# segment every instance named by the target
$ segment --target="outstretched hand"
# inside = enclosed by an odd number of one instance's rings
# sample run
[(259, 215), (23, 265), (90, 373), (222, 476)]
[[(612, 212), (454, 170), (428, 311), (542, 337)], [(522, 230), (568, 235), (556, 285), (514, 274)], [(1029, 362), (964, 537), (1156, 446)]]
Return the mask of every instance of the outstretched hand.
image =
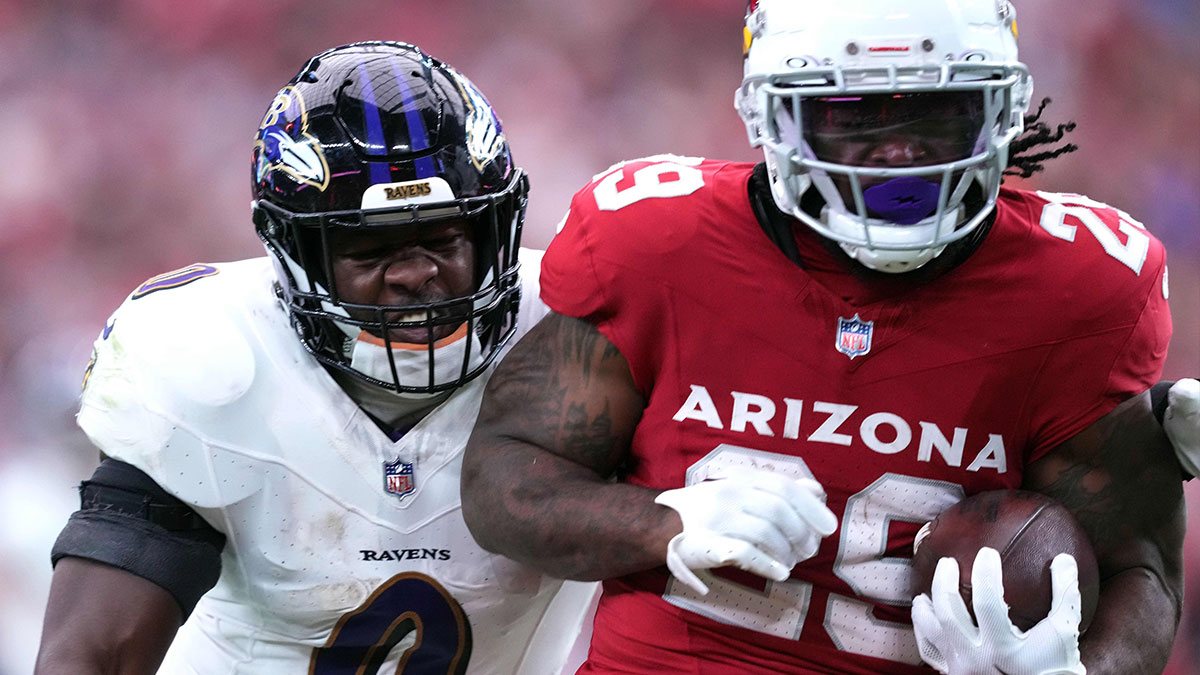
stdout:
[(1004, 599), (1000, 556), (996, 550), (984, 547), (978, 552), (971, 573), (972, 604), (978, 623), (973, 620), (959, 591), (959, 566), (954, 558), (942, 558), (937, 565), (930, 595), (920, 594), (913, 600), (912, 617), (921, 657), (939, 672), (954, 675), (1002, 673), (1009, 675), (1085, 675), (1086, 669), (1080, 660), (1079, 629), (1082, 602), (1078, 584), (1077, 564), (1069, 554), (1057, 555), (1050, 565), (1053, 597), (1049, 615), (1027, 631), (1020, 631), (1009, 619), (1008, 606)]

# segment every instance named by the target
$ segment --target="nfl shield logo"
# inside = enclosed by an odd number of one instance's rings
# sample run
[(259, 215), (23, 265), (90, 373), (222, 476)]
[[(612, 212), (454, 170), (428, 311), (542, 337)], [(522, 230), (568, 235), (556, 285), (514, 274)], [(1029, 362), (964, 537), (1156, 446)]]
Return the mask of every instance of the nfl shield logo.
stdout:
[(414, 474), (414, 464), (403, 462), (398, 458), (395, 462), (384, 462), (384, 482), (385, 490), (402, 498), (412, 493), (415, 489)]
[(836, 342), (836, 349), (852, 358), (868, 353), (871, 347), (873, 331), (873, 321), (862, 321), (857, 313), (849, 319), (838, 317), (838, 328)]

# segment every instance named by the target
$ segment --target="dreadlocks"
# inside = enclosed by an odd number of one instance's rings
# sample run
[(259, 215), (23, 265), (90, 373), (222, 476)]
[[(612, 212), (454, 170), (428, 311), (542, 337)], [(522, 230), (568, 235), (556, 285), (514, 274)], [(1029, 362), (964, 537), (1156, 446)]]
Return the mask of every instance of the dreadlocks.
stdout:
[[(1048, 96), (1042, 100), (1035, 113), (1026, 115), (1024, 119), (1025, 131), (1010, 144), (1010, 157), (1008, 167), (1002, 174), (1028, 178), (1034, 174), (1043, 170), (1045, 161), (1076, 150), (1078, 146), (1069, 142), (1057, 147), (1044, 147), (1053, 146), (1061, 141), (1067, 133), (1074, 131), (1076, 124), (1072, 121), (1058, 125), (1052, 130), (1048, 124), (1040, 120), (1041, 115), (1051, 100)], [(1041, 150), (1030, 152), (1042, 146)]]

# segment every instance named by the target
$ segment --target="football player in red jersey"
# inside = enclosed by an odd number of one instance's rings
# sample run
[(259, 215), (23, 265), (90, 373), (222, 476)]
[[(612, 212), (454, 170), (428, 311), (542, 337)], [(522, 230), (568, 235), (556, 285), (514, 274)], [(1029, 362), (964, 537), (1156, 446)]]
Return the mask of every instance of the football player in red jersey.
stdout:
[[(605, 579), (585, 673), (738, 674), (984, 672), (1035, 674), (1162, 672), (1180, 613), (1183, 521), (1180, 470), (1146, 391), (1160, 376), (1170, 334), (1164, 251), (1131, 215), (1083, 196), (1001, 188), (1003, 173), (1029, 174), (1063, 151), (1062, 133), (1028, 114), (1033, 80), (1017, 58), (1014, 10), (1006, 0), (759, 0), (747, 10), (745, 78), (736, 99), (753, 145), (764, 148), (763, 165), (663, 155), (615, 165), (578, 193), (543, 261), (542, 297), (554, 311), (523, 339), (493, 377), (463, 465), (464, 518), (482, 546), (566, 578)], [(1099, 613), (1081, 638), (1074, 560), (1055, 565), (1059, 602), (1049, 616), (1025, 634), (1006, 626), (954, 640), (963, 603), (919, 603), (920, 640), (915, 632), (909, 555), (917, 528), (965, 495), (997, 488), (1026, 488), (1053, 496), (1075, 513), (1095, 543), (1103, 579)], [(999, 593), (999, 573), (980, 582)]]

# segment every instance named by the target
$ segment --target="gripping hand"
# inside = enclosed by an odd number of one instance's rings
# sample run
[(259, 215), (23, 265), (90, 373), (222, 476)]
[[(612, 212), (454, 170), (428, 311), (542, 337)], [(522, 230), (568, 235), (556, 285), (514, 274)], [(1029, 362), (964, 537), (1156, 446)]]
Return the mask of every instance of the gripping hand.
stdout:
[(1168, 403), (1163, 419), (1163, 426), (1173, 446), (1182, 467), (1192, 476), (1200, 476), (1200, 381), (1188, 378), (1179, 380), (1169, 389), (1167, 396)]
[(682, 521), (684, 530), (669, 541), (666, 559), (669, 570), (678, 579), (703, 596), (709, 589), (692, 571), (730, 565), (778, 581), (786, 580), (795, 564), (814, 555), (822, 538), (836, 531), (838, 520), (825, 504), (825, 494), (819, 484), (810, 479), (794, 479), (759, 470), (744, 470), (729, 476), (659, 493), (654, 502), (675, 509)]
[(984, 547), (978, 552), (971, 573), (972, 602), (978, 624), (972, 618), (959, 591), (959, 567), (954, 558), (942, 558), (936, 567), (930, 595), (920, 594), (913, 600), (912, 617), (921, 657), (939, 672), (954, 675), (981, 674), (1031, 675), (1085, 675), (1086, 669), (1080, 660), (1079, 635), (1081, 604), (1076, 561), (1068, 553), (1056, 556), (1050, 566), (1053, 594), (1051, 608), (1047, 617), (1023, 633), (1008, 618), (1008, 607), (1004, 600), (1000, 557), (996, 550)]

